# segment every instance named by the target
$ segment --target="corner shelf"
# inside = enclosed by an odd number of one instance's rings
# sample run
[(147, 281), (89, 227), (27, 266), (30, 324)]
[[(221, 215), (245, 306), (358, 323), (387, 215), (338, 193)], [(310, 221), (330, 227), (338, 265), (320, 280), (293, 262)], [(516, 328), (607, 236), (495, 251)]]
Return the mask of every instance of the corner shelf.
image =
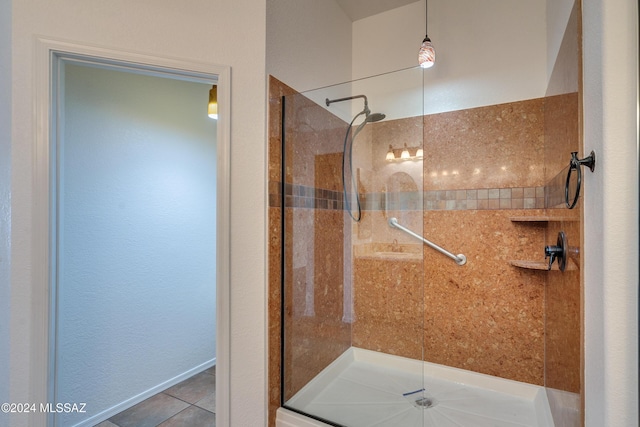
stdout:
[[(542, 270), (548, 270), (548, 263), (541, 261), (519, 260), (509, 260), (509, 264), (516, 267), (525, 269)], [(557, 269), (556, 265), (552, 266)]]
[[(580, 218), (561, 216), (555, 216), (541, 215), (539, 216), (515, 216), (509, 218), (511, 222), (525, 224), (546, 225), (551, 222), (578, 222)], [(542, 271), (549, 271), (547, 261), (519, 260), (510, 260), (509, 264), (518, 268)], [(566, 266), (565, 271), (577, 270), (577, 266), (573, 261), (569, 259)], [(558, 263), (554, 263), (550, 271), (559, 271)]]
[[(548, 271), (548, 263), (545, 261), (518, 260), (517, 260), (510, 260), (509, 264), (516, 267), (524, 269), (535, 270)], [(567, 262), (567, 265), (565, 271), (571, 271), (577, 269), (574, 262), (570, 258)], [(558, 264), (554, 263), (550, 271), (559, 271)]]
[(542, 216), (519, 216), (515, 217), (509, 217), (510, 221), (514, 222), (529, 223), (537, 223), (560, 222), (576, 222), (580, 220), (578, 218), (566, 217)]

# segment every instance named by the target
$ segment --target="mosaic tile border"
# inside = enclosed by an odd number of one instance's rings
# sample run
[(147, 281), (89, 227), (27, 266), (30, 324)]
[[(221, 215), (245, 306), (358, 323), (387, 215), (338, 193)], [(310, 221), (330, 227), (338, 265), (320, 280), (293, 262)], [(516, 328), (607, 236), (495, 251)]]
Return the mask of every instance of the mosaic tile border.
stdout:
[[(285, 206), (290, 207), (316, 209), (343, 210), (343, 193), (341, 192), (301, 185), (285, 183)], [(282, 183), (275, 181), (269, 181), (269, 207), (281, 207), (282, 195)]]
[[(482, 210), (509, 209), (537, 209), (545, 207), (545, 186), (531, 187), (494, 188), (452, 190), (431, 190), (422, 192), (376, 193), (367, 193), (362, 196), (361, 202), (363, 210), (373, 211), (378, 210)], [(285, 189), (285, 207), (316, 209), (343, 210), (343, 192), (316, 188), (308, 186), (287, 183)], [(281, 182), (269, 181), (269, 207), (281, 207)]]
[[(546, 207), (552, 208), (556, 207), (563, 208), (565, 207), (565, 188), (567, 176), (569, 169), (568, 165), (553, 178), (549, 182), (545, 188), (546, 193), (545, 194)], [(574, 173), (570, 185), (569, 197), (574, 197), (576, 190), (576, 182), (577, 174)]]
[(485, 189), (458, 190), (440, 191), (425, 191), (425, 210), (475, 210), (498, 209), (528, 209), (545, 208), (545, 191), (543, 186), (538, 187), (489, 188)]

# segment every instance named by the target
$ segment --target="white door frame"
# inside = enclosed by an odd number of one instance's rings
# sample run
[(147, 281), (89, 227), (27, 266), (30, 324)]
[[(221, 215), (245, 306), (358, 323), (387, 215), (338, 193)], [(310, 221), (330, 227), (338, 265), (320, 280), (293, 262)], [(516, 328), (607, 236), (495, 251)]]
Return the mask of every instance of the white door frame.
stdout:
[[(51, 166), (53, 149), (57, 139), (53, 113), (56, 109), (52, 92), (56, 73), (54, 67), (61, 58), (83, 58), (95, 62), (177, 78), (217, 81), (218, 89), (219, 117), (217, 128), (217, 209), (216, 213), (217, 249), (216, 303), (217, 307), (216, 330), (217, 347), (216, 378), (216, 424), (221, 427), (229, 426), (230, 299), (230, 137), (230, 107), (231, 69), (227, 66), (181, 59), (151, 56), (143, 54), (38, 37), (36, 44), (36, 70), (35, 95), (36, 133), (33, 183), (34, 187), (33, 242), (34, 253), (33, 274), (33, 308), (31, 344), (31, 373), (30, 386), (33, 402), (51, 402), (54, 377), (53, 367), (54, 345), (51, 339), (54, 328), (54, 281), (52, 275), (54, 263), (55, 225), (52, 221), (53, 213), (54, 182)], [(50, 425), (52, 418), (45, 413), (31, 413), (28, 425), (39, 426)]]

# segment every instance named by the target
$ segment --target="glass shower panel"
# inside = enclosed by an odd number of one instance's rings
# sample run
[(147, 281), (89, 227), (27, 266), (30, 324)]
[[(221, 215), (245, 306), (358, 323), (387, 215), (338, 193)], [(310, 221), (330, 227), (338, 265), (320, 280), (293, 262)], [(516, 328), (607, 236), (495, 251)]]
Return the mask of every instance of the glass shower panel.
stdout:
[(282, 405), (335, 426), (361, 427), (376, 425), (423, 425), (424, 406), (433, 403), (423, 385), (424, 285), (423, 244), (416, 238), (389, 223), (392, 218), (405, 228), (421, 236), (423, 228), (423, 110), (422, 69), (414, 68), (289, 96), (283, 99), (283, 178), (282, 205), (283, 252)]

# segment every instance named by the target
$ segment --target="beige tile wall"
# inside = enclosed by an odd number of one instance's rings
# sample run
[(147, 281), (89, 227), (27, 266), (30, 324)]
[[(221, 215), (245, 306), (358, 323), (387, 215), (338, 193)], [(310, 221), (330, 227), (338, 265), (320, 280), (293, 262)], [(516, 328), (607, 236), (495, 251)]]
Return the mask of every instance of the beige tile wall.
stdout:
[[(553, 208), (547, 209), (549, 216), (557, 219), (548, 223), (546, 238), (547, 244), (556, 245), (558, 231), (565, 231), (571, 255), (571, 264), (577, 268), (563, 272), (553, 271), (548, 273), (545, 298), (546, 304), (546, 386), (556, 389), (576, 393), (581, 393), (581, 349), (582, 323), (581, 304), (582, 300), (580, 258), (582, 243), (582, 200), (571, 210), (566, 209), (564, 203), (564, 183), (566, 182), (567, 168), (572, 151), (580, 151), (579, 136), (579, 101), (577, 92), (565, 95), (549, 97), (545, 117), (545, 134), (552, 145), (546, 148), (545, 161), (548, 165), (547, 172), (550, 183), (547, 187), (547, 195), (548, 205)], [(583, 168), (583, 174), (591, 173), (587, 168)], [(572, 200), (573, 188), (570, 196)]]

